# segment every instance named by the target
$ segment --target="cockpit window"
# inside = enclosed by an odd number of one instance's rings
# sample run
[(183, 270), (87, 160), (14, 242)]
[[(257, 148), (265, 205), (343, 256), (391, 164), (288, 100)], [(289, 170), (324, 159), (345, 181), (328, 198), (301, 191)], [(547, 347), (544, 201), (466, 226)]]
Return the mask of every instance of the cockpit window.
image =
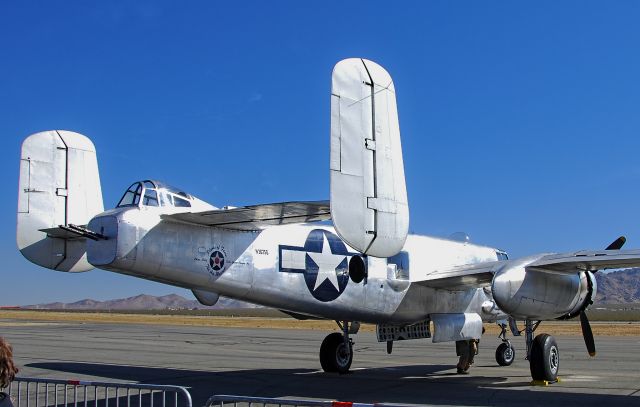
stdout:
[(159, 206), (158, 198), (157, 197), (157, 193), (155, 189), (145, 189), (145, 193), (143, 201), (143, 205), (150, 206)]
[(177, 207), (191, 207), (191, 205), (189, 201), (185, 199), (181, 198), (177, 196), (174, 196), (174, 205)]
[(176, 188), (154, 181), (145, 180), (145, 181), (137, 182), (131, 185), (116, 207), (131, 206), (138, 206), (142, 198), (142, 206), (165, 207), (191, 207), (191, 201), (193, 197), (183, 192)]
[(142, 186), (139, 182), (135, 182), (137, 183), (132, 184), (121, 199), (116, 207), (137, 205), (139, 202), (142, 190)]
[(506, 252), (500, 251), (496, 251), (497, 259), (500, 261), (508, 260), (508, 255)]
[(165, 191), (161, 191), (160, 195), (161, 199), (162, 206), (169, 206), (167, 207), (173, 206), (173, 196)]

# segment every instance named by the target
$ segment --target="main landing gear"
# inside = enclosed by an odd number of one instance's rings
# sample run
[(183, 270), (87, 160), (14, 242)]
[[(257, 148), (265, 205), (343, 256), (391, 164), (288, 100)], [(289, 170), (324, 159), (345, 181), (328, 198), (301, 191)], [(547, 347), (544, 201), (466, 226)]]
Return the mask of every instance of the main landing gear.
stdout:
[(527, 359), (529, 359), (531, 376), (534, 381), (539, 381), (558, 382), (559, 359), (559, 352), (557, 344), (553, 336), (546, 334), (539, 334), (534, 339), (533, 334), (540, 323), (540, 320), (534, 324), (531, 320), (525, 320), (525, 336), (527, 348)]
[[(528, 319), (525, 322), (525, 328), (526, 358), (529, 362), (531, 375), (534, 381), (554, 382), (558, 382), (559, 358), (559, 352), (557, 344), (553, 336), (546, 334), (540, 334), (534, 337), (534, 333), (541, 321), (534, 322)], [(515, 351), (511, 343), (506, 337), (506, 324), (500, 323), (501, 332), (499, 336), (502, 342), (496, 350), (496, 361), (501, 366), (508, 366), (512, 364), (515, 358)], [(519, 336), (521, 332), (517, 328), (514, 320), (510, 318), (509, 323), (512, 332), (515, 336)]]
[(360, 324), (356, 322), (349, 323), (348, 321), (335, 321), (343, 332), (343, 334), (335, 332), (328, 335), (323, 341), (320, 348), (320, 363), (324, 372), (336, 372), (343, 374), (348, 372), (352, 363), (353, 357), (353, 342), (349, 335), (356, 334), (359, 329)]

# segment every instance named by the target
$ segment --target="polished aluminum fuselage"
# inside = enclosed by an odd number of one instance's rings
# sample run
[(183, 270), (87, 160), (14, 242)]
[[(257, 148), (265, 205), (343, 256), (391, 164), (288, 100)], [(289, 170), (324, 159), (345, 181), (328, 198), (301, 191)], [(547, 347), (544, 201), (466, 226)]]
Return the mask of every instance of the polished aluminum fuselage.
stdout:
[[(408, 261), (399, 273), (395, 266), (389, 268), (387, 259), (366, 257), (367, 278), (357, 283), (345, 277), (346, 284), (336, 298), (319, 300), (313, 293), (313, 282), (309, 285), (303, 272), (285, 272), (282, 264), (283, 248), (304, 249), (306, 240), (314, 230), (322, 230), (325, 236), (336, 236), (333, 227), (328, 225), (312, 224), (273, 226), (259, 231), (240, 231), (162, 220), (161, 216), (167, 209), (155, 207), (116, 208), (96, 216), (89, 224), (89, 228), (106, 236), (108, 240), (90, 241), (87, 248), (89, 262), (99, 268), (190, 289), (214, 293), (299, 314), (333, 319), (377, 323), (408, 323), (423, 320), (433, 313), (453, 313), (474, 312), (491, 321), (503, 316), (494, 306), (489, 289), (474, 288), (455, 291), (435, 289), (414, 283), (425, 280), (430, 273), (457, 265), (496, 260), (496, 249), (426, 236), (409, 236), (404, 248)], [(225, 263), (219, 270), (214, 270), (211, 261), (216, 251)], [(344, 255), (347, 264), (354, 251), (346, 245), (349, 255)], [(302, 252), (302, 263), (308, 254)]]

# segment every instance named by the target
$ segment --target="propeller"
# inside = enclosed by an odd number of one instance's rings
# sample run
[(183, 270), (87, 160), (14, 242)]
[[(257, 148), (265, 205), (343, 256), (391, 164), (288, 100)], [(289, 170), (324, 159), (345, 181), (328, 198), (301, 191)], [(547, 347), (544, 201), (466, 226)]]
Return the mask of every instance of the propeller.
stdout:
[(590, 325), (589, 321), (585, 312), (583, 310), (580, 314), (580, 319), (583, 336), (589, 355), (593, 358), (596, 354), (595, 343), (592, 331)]
[(618, 238), (609, 245), (605, 250), (620, 250), (622, 247), (626, 242), (626, 238), (625, 236), (621, 236)]
[[(587, 316), (584, 309), (580, 313), (580, 319), (582, 332), (589, 355), (593, 358), (596, 354), (595, 343), (591, 327)], [(620, 236), (608, 246), (605, 250), (620, 250), (626, 242), (626, 236)]]

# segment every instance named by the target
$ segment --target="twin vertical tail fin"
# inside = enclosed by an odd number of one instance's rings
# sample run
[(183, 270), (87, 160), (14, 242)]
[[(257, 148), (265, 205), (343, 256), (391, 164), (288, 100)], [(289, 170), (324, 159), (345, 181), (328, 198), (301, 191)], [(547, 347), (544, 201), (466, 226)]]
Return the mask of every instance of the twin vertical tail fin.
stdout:
[(341, 61), (335, 66), (332, 77), (331, 112), (331, 145), (330, 162), (331, 184), (331, 215), (337, 232), (349, 245), (365, 254), (377, 257), (391, 257), (402, 249), (408, 233), (409, 215), (394, 84), (386, 70), (374, 62), (364, 59), (354, 58)]
[(74, 272), (86, 271), (94, 268), (88, 262), (86, 256), (86, 240), (91, 233), (83, 228), (91, 218), (104, 210), (95, 148), (91, 140), (80, 134), (67, 131), (46, 131), (31, 135), (23, 141), (21, 153), (17, 221), (17, 245), (24, 257), (35, 264), (55, 270)]
[[(353, 248), (365, 254), (377, 257), (389, 257), (398, 253), (403, 247), (408, 231), (409, 215), (394, 85), (386, 70), (372, 61), (354, 58), (341, 61), (335, 66), (332, 77), (330, 179), (331, 214), (337, 233)], [(91, 140), (80, 134), (67, 131), (46, 131), (29, 136), (24, 140), (21, 153), (17, 227), (17, 245), (22, 254), (33, 263), (55, 270), (77, 272), (93, 269), (86, 256), (86, 239), (99, 239), (103, 237), (84, 228), (91, 218), (104, 211), (95, 148)]]

